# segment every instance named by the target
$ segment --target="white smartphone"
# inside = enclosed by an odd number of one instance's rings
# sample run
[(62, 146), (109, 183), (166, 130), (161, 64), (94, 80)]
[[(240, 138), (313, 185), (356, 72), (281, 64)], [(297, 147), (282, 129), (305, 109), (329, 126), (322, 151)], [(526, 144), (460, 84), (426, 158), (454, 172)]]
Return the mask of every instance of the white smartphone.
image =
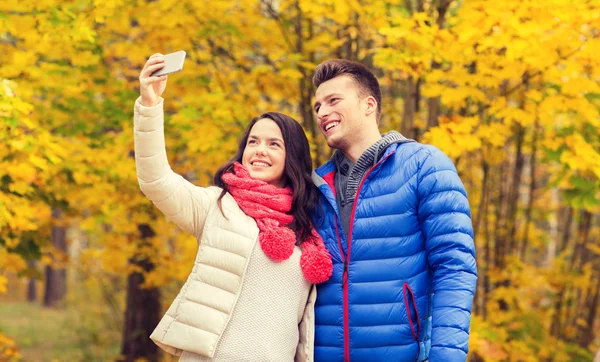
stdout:
[(166, 75), (178, 72), (183, 69), (184, 61), (186, 56), (186, 52), (182, 50), (176, 52), (164, 55), (164, 67), (152, 73), (150, 76), (157, 76)]

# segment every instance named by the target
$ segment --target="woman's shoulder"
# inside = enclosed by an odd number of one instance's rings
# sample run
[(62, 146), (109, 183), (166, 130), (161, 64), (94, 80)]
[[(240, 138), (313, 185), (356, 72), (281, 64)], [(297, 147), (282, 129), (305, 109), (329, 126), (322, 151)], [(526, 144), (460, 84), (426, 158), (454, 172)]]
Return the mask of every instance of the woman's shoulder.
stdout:
[[(233, 197), (229, 192), (223, 193), (223, 189), (223, 188), (216, 186), (210, 186), (208, 187), (204, 187), (204, 192), (214, 205), (217, 205), (219, 198), (221, 198), (220, 203), (224, 209), (231, 209), (238, 210), (239, 207), (236, 201)], [(221, 197), (222, 193), (223, 197)]]
[(215, 186), (207, 186), (209, 187), (205, 187), (206, 193), (217, 198), (219, 197), (223, 190), (221, 187)]

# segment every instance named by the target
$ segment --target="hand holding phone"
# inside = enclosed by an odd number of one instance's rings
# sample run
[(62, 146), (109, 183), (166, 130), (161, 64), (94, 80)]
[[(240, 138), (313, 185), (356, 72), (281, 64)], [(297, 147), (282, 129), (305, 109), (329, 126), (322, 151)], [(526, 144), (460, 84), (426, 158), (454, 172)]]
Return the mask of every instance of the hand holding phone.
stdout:
[(171, 74), (182, 70), (186, 54), (185, 51), (179, 51), (177, 52), (165, 55), (158, 53), (151, 56), (146, 63), (140, 74), (140, 87), (141, 105), (149, 107), (156, 106), (159, 102), (162, 94), (166, 88), (167, 78), (167, 74)]

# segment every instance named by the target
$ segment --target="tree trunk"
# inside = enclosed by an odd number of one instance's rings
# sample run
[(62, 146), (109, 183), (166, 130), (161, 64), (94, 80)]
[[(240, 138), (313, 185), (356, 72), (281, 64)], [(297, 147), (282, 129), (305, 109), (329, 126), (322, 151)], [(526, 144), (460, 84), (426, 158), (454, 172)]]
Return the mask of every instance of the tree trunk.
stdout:
[[(432, 128), (438, 125), (439, 109), (440, 97), (436, 97), (434, 98), (429, 98), (427, 102), (428, 106), (428, 108), (427, 129)], [(432, 67), (436, 68), (440, 68), (439, 67), (435, 61)]]
[[(588, 348), (593, 342), (597, 336), (596, 333), (600, 328), (593, 328), (596, 321), (600, 307), (600, 255), (595, 254), (592, 263), (595, 274), (595, 282), (592, 282), (590, 288), (590, 300), (586, 307), (588, 314), (586, 319), (587, 325), (582, 337), (585, 347)], [(600, 221), (600, 216), (595, 219)], [(593, 292), (595, 288), (595, 294)], [(599, 353), (598, 357), (600, 357)]]
[[(567, 285), (563, 285), (555, 298), (554, 309), (554, 314), (552, 318), (551, 326), (550, 330), (552, 336), (559, 337), (561, 328), (561, 320), (562, 312), (565, 296), (567, 289)], [(572, 224), (573, 218), (573, 210), (570, 206), (566, 211), (565, 226), (564, 224), (563, 230), (562, 241), (560, 242), (559, 249), (558, 253), (561, 253), (567, 246), (568, 242), (570, 238), (570, 232)]]
[[(490, 282), (491, 268), (493, 264), (493, 257), (492, 234), (489, 225), (489, 221), (488, 216), (490, 200), (489, 184), (486, 183), (486, 187), (488, 190), (486, 193), (486, 197), (484, 207), (484, 230), (486, 239), (485, 242), (485, 264), (484, 283), (483, 287), (484, 291), (483, 300), (483, 315), (484, 321), (487, 317), (487, 307), (489, 296), (491, 292), (491, 284)], [(486, 165), (487, 168), (487, 162)]]
[(580, 346), (586, 348), (591, 345), (595, 338), (594, 328), (594, 324), (596, 320), (597, 312), (600, 305), (600, 279), (596, 279), (595, 288), (595, 292), (592, 296), (589, 304), (587, 310), (586, 322), (587, 324), (580, 339)]
[[(563, 332), (567, 326), (576, 326), (576, 320), (581, 314), (581, 303), (582, 293), (581, 289), (571, 284), (562, 287), (556, 306), (555, 304), (556, 314), (553, 322), (554, 332), (558, 338), (565, 337)], [(589, 233), (591, 226), (591, 213), (581, 209), (578, 219), (577, 233), (570, 262), (568, 269), (568, 273), (580, 273), (586, 260), (586, 245), (589, 238)], [(580, 333), (576, 333), (572, 338), (568, 338), (569, 341), (575, 341)], [(561, 310), (564, 310), (564, 316), (561, 315)], [(562, 325), (560, 322), (562, 318)]]
[[(298, 70), (302, 75), (298, 84), (300, 96), (299, 103), (300, 114), (302, 115), (302, 124), (305, 130), (308, 130), (316, 147), (314, 166), (321, 166), (322, 160), (327, 157), (324, 154), (321, 138), (321, 133), (317, 126), (315, 115), (311, 102), (314, 91), (312, 83), (312, 78), (309, 77), (304, 67), (298, 64)], [(302, 24), (304, 20), (302, 12), (298, 0), (295, 4), (297, 12), (294, 25), (296, 38), (296, 50), (299, 55), (304, 53), (304, 41)], [(306, 19), (308, 32), (307, 36), (309, 39), (313, 37), (313, 26), (312, 19)], [(308, 60), (313, 63), (315, 62), (315, 56), (313, 51), (308, 56)]]
[(592, 214), (585, 210), (581, 210), (579, 215), (578, 226), (577, 239), (574, 248), (570, 264), (570, 269), (579, 272), (581, 270), (586, 259), (586, 245), (589, 238), (589, 233), (591, 228), (592, 222)]
[[(414, 94), (414, 117), (418, 117), (420, 110), (421, 93), (421, 89), (422, 79), (419, 78), (416, 83), (415, 85)], [(420, 130), (416, 123), (415, 123), (413, 119), (413, 136), (412, 138), (417, 141), (419, 140), (421, 133), (420, 135)]]
[[(139, 287), (144, 281), (144, 277), (142, 273), (134, 272), (128, 276), (127, 297), (127, 302), (124, 323), (124, 329), (122, 345), (122, 354), (125, 362), (132, 362), (143, 357), (146, 361), (153, 362), (158, 362), (159, 358), (158, 347), (149, 337), (159, 321), (161, 311), (160, 304), (160, 293), (157, 288), (143, 289)], [(153, 270), (154, 266), (150, 261), (144, 258), (132, 258), (131, 263), (142, 268), (146, 272)], [(137, 226), (141, 234), (142, 244), (146, 244), (145, 240), (155, 235), (151, 227), (146, 224)]]
[[(497, 188), (499, 192), (498, 198), (495, 203), (496, 207), (496, 218), (494, 227), (495, 257), (495, 264), (497, 268), (503, 269), (506, 264), (506, 257), (509, 246), (508, 235), (506, 230), (507, 216), (511, 209), (505, 210), (505, 204), (510, 203), (510, 192), (506, 190), (506, 184), (509, 182), (505, 182), (504, 175), (506, 168), (509, 167), (509, 162), (503, 161), (500, 166), (500, 169), (498, 173), (498, 184)], [(500, 310), (505, 311), (508, 309), (508, 303), (504, 298), (498, 300)], [(501, 280), (495, 283), (495, 287), (504, 287), (508, 286), (508, 280)], [(505, 198), (509, 201), (505, 202)]]
[(406, 91), (404, 101), (404, 110), (402, 120), (402, 133), (409, 138), (415, 138), (413, 133), (414, 129), (415, 108), (416, 86), (413, 77), (409, 76), (406, 82)]
[(550, 331), (552, 336), (559, 337), (560, 333), (561, 319), (563, 304), (564, 297), (566, 290), (566, 286), (563, 286), (558, 294), (555, 299), (556, 299), (554, 306), (554, 314), (552, 320)]
[(504, 258), (506, 246), (503, 234), (504, 232), (501, 227), (501, 223), (504, 217), (505, 194), (504, 175), (506, 167), (506, 161), (503, 161), (500, 166), (497, 175), (497, 183), (494, 187), (497, 189), (498, 195), (493, 204), (495, 205), (496, 217), (494, 225), (494, 255), (495, 266), (499, 268), (504, 268)]
[(359, 14), (355, 12), (354, 15), (354, 20), (355, 24), (354, 25), (358, 32), (353, 42), (354, 47), (353, 52), (353, 59), (357, 61), (360, 61), (360, 48), (361, 50), (360, 40), (364, 38), (362, 37), (360, 33), (360, 16)]
[(419, 111), (420, 91), (420, 80), (415, 81), (413, 76), (409, 76), (406, 82), (406, 94), (404, 100), (404, 111), (402, 121), (402, 132), (409, 138), (418, 140), (419, 136), (419, 130), (415, 123), (415, 119)]
[[(480, 268), (484, 266), (481, 271), (481, 277), (478, 279), (475, 299), (476, 303), (476, 313), (485, 317), (486, 295), (486, 291), (485, 284), (486, 274), (489, 273), (489, 240), (485, 237), (484, 253), (485, 259), (485, 263), (478, 263)], [(486, 205), (488, 192), (487, 184), (489, 167), (486, 161), (482, 160), (483, 179), (481, 185), (481, 194), (476, 217), (474, 219), (473, 233), (475, 238), (478, 238), (479, 228), (482, 217), (487, 218), (487, 209)]]
[[(544, 264), (542, 264), (546, 267), (550, 266), (553, 263), (560, 246), (559, 237), (558, 218), (560, 214), (560, 209), (556, 212), (550, 213), (548, 223), (549, 223), (550, 239)], [(558, 191), (559, 190), (555, 187), (549, 190), (552, 204), (558, 204), (559, 200)]]
[(563, 228), (563, 232), (562, 239), (561, 239), (558, 252), (560, 253), (565, 250), (568, 244), (570, 237), (571, 230), (574, 212), (574, 210), (572, 207), (568, 207), (566, 211), (567, 215), (566, 216), (565, 225)]
[[(581, 273), (584, 267), (587, 263), (591, 254), (587, 250), (587, 245), (589, 240), (589, 236), (592, 224), (592, 214), (586, 210), (581, 210), (579, 215), (578, 226), (577, 241), (571, 261), (571, 272)], [(581, 287), (573, 286), (572, 301), (567, 304), (567, 316), (565, 322), (565, 326), (577, 326), (577, 320), (580, 318), (585, 319), (584, 310), (586, 307), (586, 300)], [(575, 341), (580, 345), (581, 341), (578, 337), (582, 334), (581, 328), (578, 328), (578, 332), (569, 340)]]
[(535, 198), (536, 184), (536, 159), (537, 145), (538, 123), (537, 117), (534, 124), (532, 139), (532, 148), (529, 167), (530, 173), (530, 177), (529, 198), (527, 207), (525, 215), (525, 227), (524, 234), (521, 246), (520, 255), (521, 260), (525, 260), (526, 253), (528, 244), (529, 232), (529, 227), (531, 223), (533, 206)]
[(478, 209), (476, 217), (474, 219), (473, 232), (476, 237), (477, 235), (482, 217), (487, 217), (484, 213), (484, 204), (487, 197), (487, 193), (488, 189), (487, 185), (488, 181), (488, 174), (489, 168), (488, 163), (484, 160), (482, 160), (482, 166), (483, 176), (481, 186), (481, 194), (480, 199), (478, 205)]
[(508, 254), (514, 252), (516, 244), (516, 233), (517, 221), (516, 221), (520, 195), (520, 187), (522, 174), (524, 163), (524, 158), (522, 150), (523, 142), (525, 133), (525, 129), (521, 125), (517, 125), (517, 133), (516, 148), (515, 161), (509, 195), (509, 200), (508, 211), (506, 220), (508, 225), (510, 225), (508, 236), (509, 244)]
[[(56, 268), (49, 265), (45, 269), (45, 283), (44, 306), (49, 307), (58, 307), (63, 301), (66, 295), (67, 290), (66, 281), (66, 269), (61, 266), (56, 267)], [(64, 256), (67, 256), (66, 228), (59, 225), (57, 225), (52, 228), (51, 239), (53, 246), (58, 252)], [(60, 210), (55, 207), (52, 211), (53, 219), (58, 219), (59, 223), (62, 215)], [(57, 261), (62, 264), (63, 260)]]
[[(27, 299), (28, 301), (33, 303), (37, 301), (37, 282), (36, 278), (33, 276), (29, 278), (27, 292)], [(32, 260), (28, 262), (30, 269), (34, 269), (36, 265), (35, 261)]]
[[(440, 106), (440, 97), (435, 97), (433, 98), (429, 98), (427, 102), (428, 111), (427, 122), (427, 128), (431, 128), (437, 126)], [(445, 26), (446, 15), (448, 8), (452, 1), (453, 0), (440, 0), (437, 10), (438, 10), (438, 14), (437, 23), (439, 29), (443, 29)], [(441, 69), (441, 64), (433, 60), (432, 65), (432, 69)]]
[(37, 300), (37, 292), (36, 281), (34, 278), (30, 278), (28, 282), (27, 296), (27, 300), (30, 302), (35, 303)]
[(483, 314), (482, 316), (485, 321), (487, 318), (487, 307), (488, 301), (492, 286), (489, 279), (491, 274), (491, 268), (493, 263), (494, 257), (493, 253), (494, 249), (492, 243), (492, 239), (493, 237), (488, 216), (490, 200), (490, 193), (488, 190), (484, 206), (484, 218), (483, 222), (485, 237), (485, 246), (484, 250), (485, 262), (485, 269), (483, 275), (483, 287), (484, 291), (483, 296)]

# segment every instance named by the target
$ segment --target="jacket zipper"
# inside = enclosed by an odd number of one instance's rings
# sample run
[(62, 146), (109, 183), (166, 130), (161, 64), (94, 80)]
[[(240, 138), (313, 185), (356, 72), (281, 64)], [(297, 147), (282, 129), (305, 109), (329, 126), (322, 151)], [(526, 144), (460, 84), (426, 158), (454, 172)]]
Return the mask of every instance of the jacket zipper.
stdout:
[(344, 254), (338, 229), (337, 216), (336, 219), (336, 232), (338, 239), (338, 243), (340, 250), (340, 254), (344, 263), (344, 269), (343, 273), (342, 284), (344, 299), (344, 356), (346, 362), (350, 362), (350, 347), (349, 324), (348, 281), (348, 272), (351, 254), (351, 248), (352, 236), (355, 213), (360, 192), (365, 181), (373, 170), (386, 159), (395, 153), (395, 150), (380, 160), (371, 168), (364, 175), (357, 189), (351, 214), (349, 229), (349, 235), (347, 235), (347, 255)]

